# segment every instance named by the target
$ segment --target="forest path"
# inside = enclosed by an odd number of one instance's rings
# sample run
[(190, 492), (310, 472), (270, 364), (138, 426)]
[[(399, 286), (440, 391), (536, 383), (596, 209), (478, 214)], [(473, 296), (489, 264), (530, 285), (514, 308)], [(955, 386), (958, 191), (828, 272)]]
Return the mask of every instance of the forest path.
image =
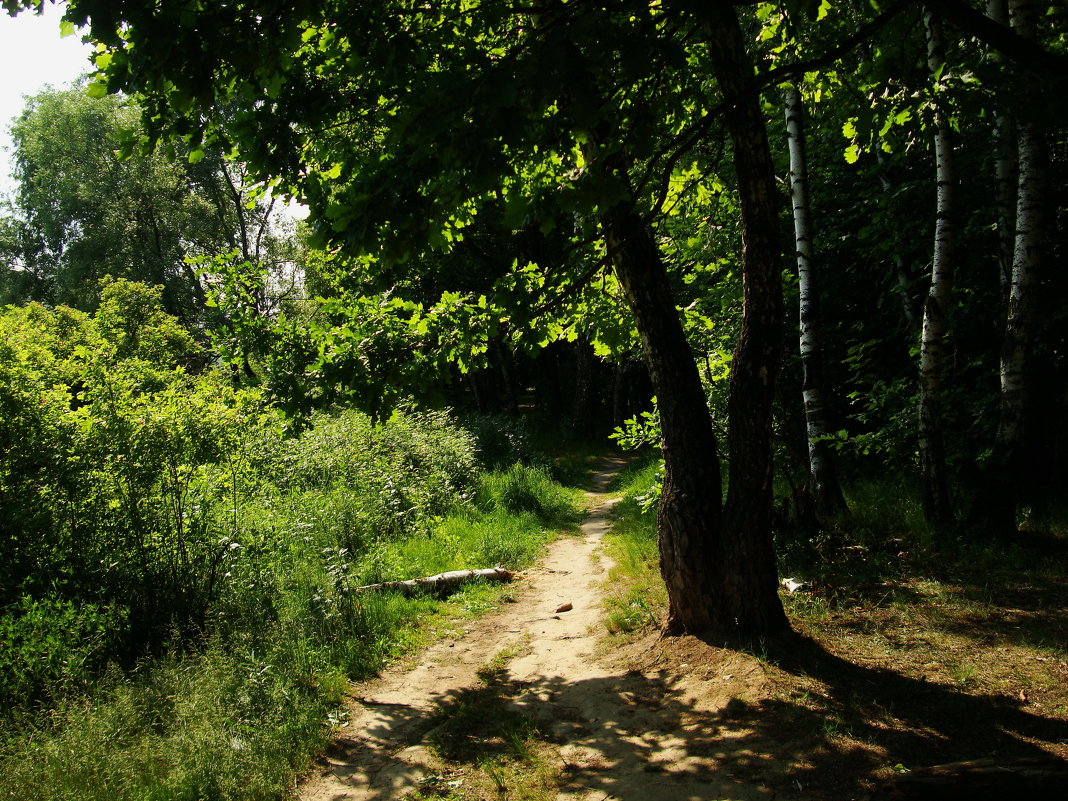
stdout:
[[(354, 688), (348, 723), (339, 732), (333, 747), (299, 792), (300, 801), (393, 801), (423, 790), (423, 798), (476, 799), (492, 796), (472, 783), (470, 771), (483, 758), (460, 747), (444, 754), (441, 741), (481, 729), (493, 717), (525, 721), (551, 748), (551, 774), (513, 779), (512, 784), (537, 783), (540, 791), (530, 795), (520, 787), (496, 787), (492, 794), (500, 798), (555, 798), (561, 801), (684, 801), (701, 798), (771, 799), (773, 792), (721, 769), (722, 748), (733, 750), (714, 721), (741, 689), (761, 683), (748, 663), (701, 665), (700, 676), (683, 679), (668, 664), (656, 671), (628, 669), (598, 654), (604, 587), (611, 564), (599, 548), (614, 501), (605, 490), (625, 461), (609, 458), (594, 473), (594, 491), (586, 493), (590, 510), (578, 537), (562, 537), (550, 545), (544, 558), (515, 584), (515, 601), (464, 625), (454, 638), (442, 638), (421, 653), (418, 665), (388, 669), (377, 679)], [(698, 693), (692, 692), (691, 679), (702, 684)]]

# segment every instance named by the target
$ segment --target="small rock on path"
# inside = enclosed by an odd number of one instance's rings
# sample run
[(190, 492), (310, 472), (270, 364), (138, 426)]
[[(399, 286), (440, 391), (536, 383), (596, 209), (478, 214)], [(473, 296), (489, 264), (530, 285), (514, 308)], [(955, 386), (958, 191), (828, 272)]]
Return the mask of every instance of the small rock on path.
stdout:
[(499, 654), (516, 654), (494, 664), (516, 710), (536, 720), (554, 737), (564, 769), (557, 801), (689, 801), (693, 799), (772, 799), (775, 794), (753, 782), (744, 782), (720, 769), (715, 750), (725, 746), (723, 734), (708, 722), (708, 713), (721, 709), (734, 695), (730, 688), (742, 666), (726, 667), (722, 697), (691, 696), (685, 680), (667, 675), (629, 670), (601, 662), (594, 649), (602, 632), (601, 609), (608, 559), (597, 550), (609, 526), (607, 515), (614, 502), (604, 491), (625, 460), (608, 458), (594, 476), (595, 491), (587, 494), (591, 509), (578, 537), (562, 537), (548, 547), (546, 556), (516, 584), (516, 601), (467, 624), (461, 637), (436, 642), (424, 651), (417, 666), (388, 669), (377, 679), (355, 688), (349, 722), (338, 732), (334, 747), (301, 788), (299, 801), (391, 801), (407, 796), (441, 764), (422, 739), (436, 710), (481, 683), (477, 672)]

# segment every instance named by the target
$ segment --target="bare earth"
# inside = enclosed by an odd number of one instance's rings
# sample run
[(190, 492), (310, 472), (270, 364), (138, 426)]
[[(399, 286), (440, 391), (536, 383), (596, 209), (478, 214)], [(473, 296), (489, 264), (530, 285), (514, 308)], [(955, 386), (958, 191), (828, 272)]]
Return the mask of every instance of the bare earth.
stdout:
[(459, 637), (437, 641), (420, 656), (418, 665), (386, 670), (380, 678), (354, 689), (350, 721), (338, 734), (334, 748), (310, 776), (299, 794), (301, 801), (384, 800), (404, 798), (446, 773), (442, 760), (430, 744), (437, 715), (487, 681), (487, 674), (510, 709), (535, 722), (554, 749), (553, 792), (559, 801), (688, 801), (692, 799), (784, 799), (789, 780), (765, 754), (748, 757), (750, 726), (729, 726), (732, 706), (744, 707), (765, 689), (764, 673), (755, 658), (693, 644), (693, 669), (687, 663), (687, 645), (666, 649), (650, 637), (610, 656), (597, 646), (604, 632), (601, 608), (609, 564), (598, 546), (609, 525), (605, 517), (613, 502), (602, 492), (621, 463), (608, 463), (595, 476), (596, 492), (588, 493), (590, 512), (578, 537), (564, 537), (552, 544), (543, 560), (515, 584), (515, 601), (469, 624)]

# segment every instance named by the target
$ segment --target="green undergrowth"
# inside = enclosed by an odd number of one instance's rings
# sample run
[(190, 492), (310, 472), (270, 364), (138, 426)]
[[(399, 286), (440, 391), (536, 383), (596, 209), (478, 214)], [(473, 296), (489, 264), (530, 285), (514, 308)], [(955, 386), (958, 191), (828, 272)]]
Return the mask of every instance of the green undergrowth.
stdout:
[(775, 536), (781, 574), (806, 583), (807, 591), (787, 598), (788, 612), (800, 618), (822, 617), (840, 608), (860, 604), (907, 604), (937, 587), (944, 600), (961, 592), (977, 600), (1004, 597), (1010, 607), (1013, 596), (1041, 594), (1042, 586), (1055, 594), (1061, 584), (1068, 545), (1068, 532), (1053, 527), (1033, 532), (1024, 527), (1016, 536), (997, 538), (977, 536), (966, 531), (937, 533), (926, 525), (920, 503), (902, 482), (892, 477), (856, 482), (845, 489), (851, 513), (832, 527), (820, 531), (780, 530)]
[(659, 482), (659, 458), (637, 459), (622, 470), (613, 487), (622, 497), (612, 509), (613, 528), (604, 538), (607, 553), (614, 563), (609, 575), (605, 620), (606, 627), (613, 634), (633, 632), (657, 626), (659, 611), (666, 605), (666, 595), (658, 567), (655, 505), (648, 502)]
[[(177, 619), (134, 660), (123, 659), (122, 630), (110, 631), (99, 607), (124, 620), (117, 601), (98, 607), (81, 601), (30, 597), (2, 614), (6, 683), (24, 675), (35, 696), (0, 713), (0, 799), (151, 799), (155, 801), (280, 798), (290, 791), (341, 716), (348, 680), (371, 676), (388, 661), (429, 639), (448, 619), (482, 613), (501, 601), (507, 587), (473, 584), (446, 599), (361, 590), (364, 585), (464, 568), (529, 566), (545, 542), (578, 523), (575, 493), (552, 481), (548, 468), (511, 462), (487, 471), (480, 463), (479, 440), (447, 415), (406, 410), (378, 424), (354, 412), (319, 416), (301, 438), (281, 439), (264, 426), (259, 440), (242, 454), (243, 463), (226, 474), (232, 505), (204, 515), (205, 539), (218, 542), (213, 591), (199, 624)], [(63, 628), (75, 625), (97, 635), (95, 663)], [(196, 469), (205, 486), (216, 480), (208, 465)]]

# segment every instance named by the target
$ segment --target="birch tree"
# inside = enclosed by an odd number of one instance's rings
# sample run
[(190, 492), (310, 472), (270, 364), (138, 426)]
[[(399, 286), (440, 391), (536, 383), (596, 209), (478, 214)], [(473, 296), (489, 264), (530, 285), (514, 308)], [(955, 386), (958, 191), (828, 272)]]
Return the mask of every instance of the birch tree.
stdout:
[(828, 433), (825, 415), (823, 368), (817, 286), (810, 207), (803, 102), (798, 80), (788, 82), (785, 91), (785, 111), (790, 163), (790, 182), (798, 277), (800, 354), (803, 376), (802, 394), (805, 412), (810, 488), (819, 518), (823, 520), (832, 519), (847, 510), (838, 480), (827, 438)]
[[(1046, 246), (1049, 156), (1043, 127), (1036, 117), (1037, 92), (1033, 81), (1023, 81), (1019, 89), (1021, 115), (1017, 122), (1018, 184), (1016, 194), (1015, 237), (1005, 330), (1000, 363), (1000, 410), (992, 463), (994, 480), (980, 499), (986, 518), (983, 522), (994, 532), (1015, 531), (1022, 464), (1021, 453), (1029, 434), (1027, 422), (1031, 390), (1032, 357), (1036, 324), (1037, 294)], [(1009, 0), (1010, 26), (1020, 36), (1033, 41), (1037, 36), (1035, 0)]]
[[(1009, 296), (1013, 270), (1017, 187), (1018, 180), (1015, 123), (1004, 99), (999, 98), (996, 102), (993, 127), (993, 137), (995, 152), (995, 171), (996, 223), (998, 239), (998, 274), (1005, 298)], [(991, 19), (1005, 26), (1009, 24), (1008, 0), (987, 0), (987, 14)], [(991, 50), (991, 59), (1000, 62), (1004, 60), (997, 50)]]
[(918, 416), (919, 444), (923, 507), (927, 521), (937, 528), (948, 528), (954, 521), (950, 499), (941, 420), (941, 406), (943, 387), (943, 357), (947, 314), (950, 304), (956, 257), (955, 250), (957, 230), (956, 181), (953, 141), (945, 94), (946, 76), (945, 40), (941, 20), (928, 9), (924, 14), (927, 43), (927, 60), (932, 79), (934, 113), (937, 198), (935, 233), (930, 287), (925, 301), (921, 337)]

